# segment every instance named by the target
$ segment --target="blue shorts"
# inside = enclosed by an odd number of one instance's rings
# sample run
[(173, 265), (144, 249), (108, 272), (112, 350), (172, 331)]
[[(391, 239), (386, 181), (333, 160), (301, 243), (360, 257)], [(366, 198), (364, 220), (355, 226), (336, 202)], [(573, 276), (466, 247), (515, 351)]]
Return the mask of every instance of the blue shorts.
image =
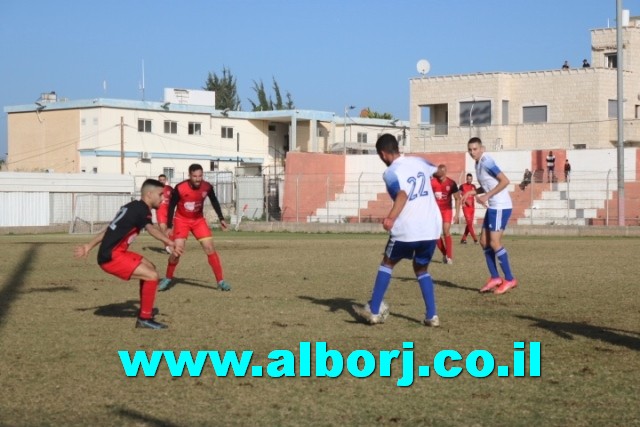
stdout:
[(424, 266), (430, 263), (436, 247), (437, 240), (430, 240), (410, 242), (396, 241), (389, 237), (385, 251), (385, 256), (393, 261), (397, 261), (401, 259), (410, 259), (415, 260), (416, 264)]
[(486, 212), (484, 217), (483, 228), (492, 231), (503, 231), (507, 225), (513, 209), (497, 209), (489, 208)]

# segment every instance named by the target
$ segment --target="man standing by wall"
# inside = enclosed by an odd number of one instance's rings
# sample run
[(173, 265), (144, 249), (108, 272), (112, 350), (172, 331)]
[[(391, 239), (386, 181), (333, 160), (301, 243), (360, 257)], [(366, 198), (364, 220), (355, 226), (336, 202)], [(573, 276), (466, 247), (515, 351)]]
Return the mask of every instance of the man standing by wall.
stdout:
[[(470, 234), (475, 244), (479, 243), (474, 230), (475, 206), (475, 197), (467, 197), (462, 205), (462, 209), (466, 224), (466, 226), (460, 244), (467, 244), (466, 237)], [(476, 186), (472, 183), (473, 179), (472, 174), (468, 173), (466, 176), (466, 182), (460, 186), (460, 192), (463, 198), (466, 193), (477, 190)]]

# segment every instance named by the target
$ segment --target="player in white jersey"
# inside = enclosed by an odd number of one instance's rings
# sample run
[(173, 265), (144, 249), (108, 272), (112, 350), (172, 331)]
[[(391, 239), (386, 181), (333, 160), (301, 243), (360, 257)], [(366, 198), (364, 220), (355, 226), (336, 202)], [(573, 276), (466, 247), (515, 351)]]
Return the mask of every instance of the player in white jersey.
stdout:
[[(475, 196), (477, 201), (482, 204), (488, 203), (488, 208), (485, 215), (482, 232), (480, 238), (480, 243), (483, 248), (488, 268), (491, 276), (479, 291), (483, 293), (492, 291), (496, 294), (502, 294), (517, 286), (517, 281), (511, 271), (508, 254), (501, 241), (502, 236), (512, 211), (512, 202), (508, 190), (509, 180), (490, 156), (484, 153), (485, 149), (480, 138), (475, 137), (468, 140), (468, 152), (476, 164), (476, 175), (481, 187), (476, 191), (470, 191), (463, 196), (462, 203), (469, 197)], [(497, 266), (496, 257), (504, 274), (504, 281), (500, 276)]]
[(391, 279), (392, 270), (397, 263), (404, 258), (413, 260), (413, 266), (426, 307), (426, 312), (423, 324), (427, 326), (440, 326), (436, 310), (433, 281), (428, 271), (428, 266), (432, 258), (436, 245), (442, 231), (442, 218), (432, 190), (430, 179), (438, 168), (420, 157), (404, 157), (400, 155), (396, 138), (390, 134), (384, 134), (377, 139), (376, 148), (380, 159), (388, 166), (383, 175), (387, 190), (394, 203), (383, 223), (384, 229), (390, 232), (384, 255), (376, 277), (370, 302), (363, 308), (354, 305), (354, 310), (371, 324), (383, 323), (389, 313), (388, 307), (383, 300)]

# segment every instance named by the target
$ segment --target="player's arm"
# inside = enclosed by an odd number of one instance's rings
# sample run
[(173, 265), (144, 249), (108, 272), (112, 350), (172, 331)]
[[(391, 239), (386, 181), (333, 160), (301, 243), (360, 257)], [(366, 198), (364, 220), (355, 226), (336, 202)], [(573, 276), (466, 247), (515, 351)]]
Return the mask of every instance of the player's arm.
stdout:
[(85, 258), (94, 247), (101, 243), (104, 237), (106, 232), (106, 227), (103, 231), (98, 234), (88, 243), (81, 245), (77, 246), (74, 250), (74, 257), (79, 258)]
[(477, 197), (477, 200), (481, 203), (486, 203), (492, 197), (504, 189), (510, 184), (510, 180), (507, 177), (503, 172), (499, 172), (496, 178), (498, 180), (498, 184), (492, 189), (490, 191), (484, 192)]
[(147, 223), (144, 228), (147, 232), (153, 237), (162, 242), (167, 246), (173, 248), (173, 254), (177, 256), (182, 255), (182, 249), (180, 249), (175, 246), (175, 242), (168, 238), (165, 233), (160, 230), (151, 223)]
[(213, 208), (217, 215), (222, 229), (225, 230), (227, 229), (227, 225), (222, 212), (220, 204), (216, 196), (212, 186), (211, 186), (207, 194), (211, 202)]
[(387, 216), (383, 221), (383, 228), (388, 231), (392, 229), (396, 219), (400, 214), (406, 204), (408, 198), (407, 194), (404, 190), (400, 190), (396, 195), (393, 205), (390, 211)]
[(171, 197), (169, 202), (169, 206), (167, 214), (167, 228), (170, 229), (172, 228), (175, 209), (179, 201), (180, 197), (177, 187), (177, 186), (173, 189), (171, 193)]
[(453, 191), (452, 193), (455, 204), (455, 211), (456, 211), (454, 219), (454, 223), (458, 223), (461, 209), (461, 195), (460, 188), (454, 183)]

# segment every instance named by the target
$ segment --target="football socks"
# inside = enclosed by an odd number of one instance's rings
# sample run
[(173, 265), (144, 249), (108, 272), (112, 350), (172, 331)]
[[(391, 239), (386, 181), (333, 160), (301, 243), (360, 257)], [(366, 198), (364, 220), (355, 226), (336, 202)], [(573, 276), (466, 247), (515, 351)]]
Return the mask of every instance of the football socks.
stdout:
[(497, 267), (495, 256), (495, 253), (491, 247), (486, 247), (484, 250), (486, 261), (490, 274), (492, 278), (496, 278), (500, 277)]
[(507, 250), (503, 247), (496, 252), (497, 258), (500, 264), (502, 270), (507, 281), (512, 281), (514, 278), (511, 271)]
[(375, 281), (371, 299), (370, 303), (370, 309), (373, 314), (379, 314), (380, 306), (383, 300), (385, 294), (389, 285), (391, 278), (392, 268), (384, 265), (380, 265), (378, 271)]
[(421, 292), (425, 303), (426, 309), (426, 319), (430, 319), (437, 315), (436, 309), (434, 289), (432, 278), (429, 273), (424, 273), (417, 277)]

